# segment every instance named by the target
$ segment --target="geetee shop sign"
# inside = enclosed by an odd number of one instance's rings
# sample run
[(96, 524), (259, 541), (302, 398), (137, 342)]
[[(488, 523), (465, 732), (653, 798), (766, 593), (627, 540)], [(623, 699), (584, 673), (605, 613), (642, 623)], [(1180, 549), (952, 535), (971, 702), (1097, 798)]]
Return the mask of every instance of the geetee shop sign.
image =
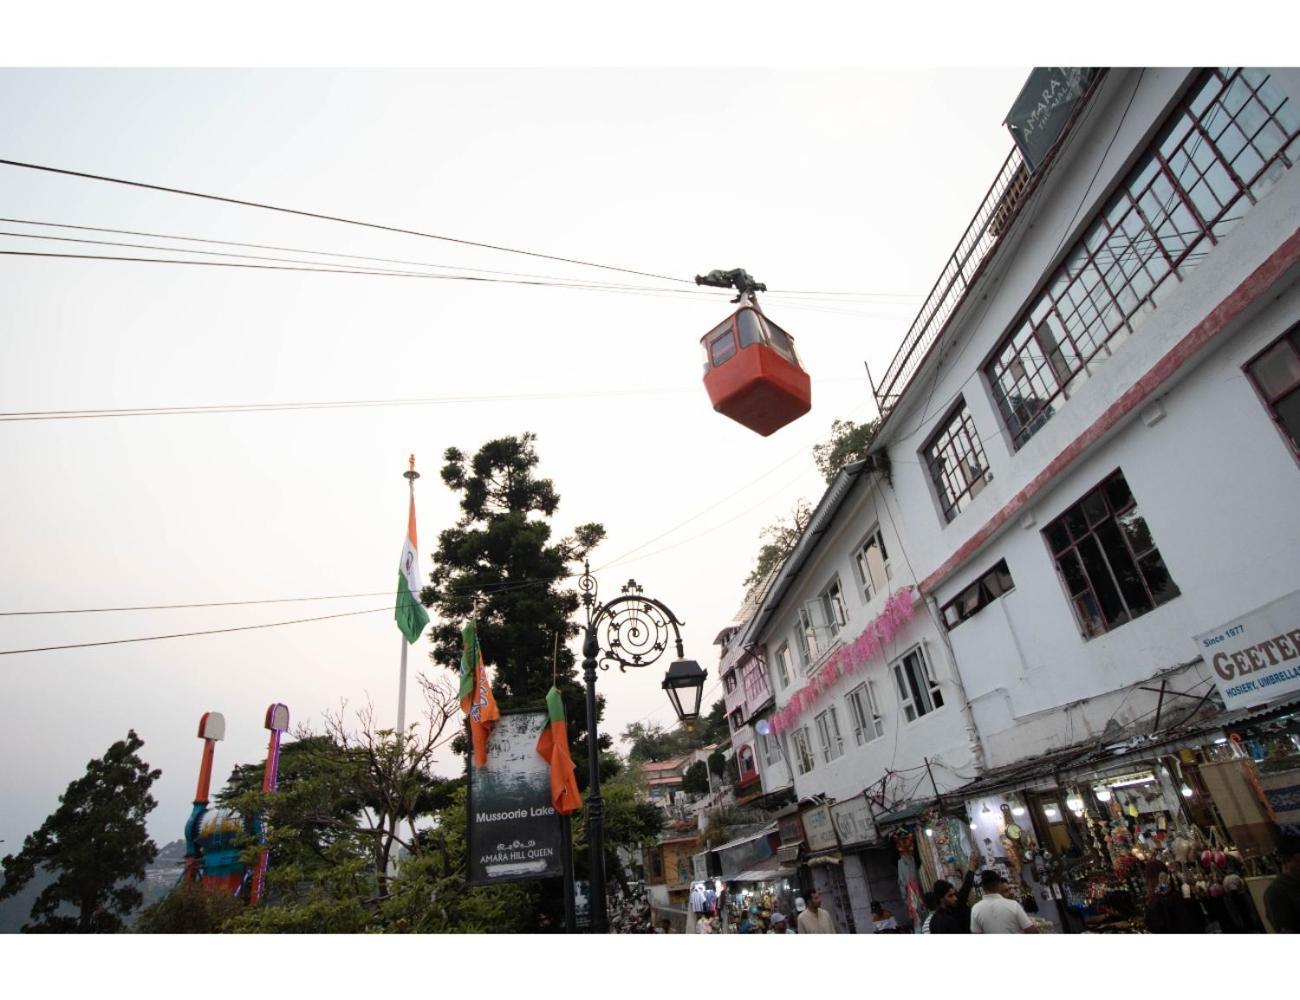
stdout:
[(1215, 682), (1227, 709), (1235, 709), (1259, 706), (1300, 691), (1300, 590), (1216, 628), (1195, 637), (1198, 648), (1212, 669)]

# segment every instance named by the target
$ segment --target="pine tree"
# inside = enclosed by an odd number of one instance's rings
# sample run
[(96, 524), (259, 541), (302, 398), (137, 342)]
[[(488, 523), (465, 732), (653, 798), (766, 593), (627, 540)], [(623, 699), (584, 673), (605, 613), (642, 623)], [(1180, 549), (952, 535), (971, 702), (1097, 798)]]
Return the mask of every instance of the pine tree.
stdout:
[(586, 712), (583, 693), (567, 641), (579, 633), (575, 618), (580, 605), (576, 590), (560, 586), (581, 560), (605, 537), (604, 527), (597, 523), (581, 524), (572, 535), (553, 543), (550, 521), (561, 501), (551, 480), (537, 477), (536, 435), (527, 432), (486, 442), (470, 460), (457, 448), (448, 448), (441, 476), (449, 488), (460, 493), (462, 515), (454, 526), (440, 533), (430, 585), (422, 590), (421, 601), (436, 610), (440, 623), (431, 630), (434, 661), (454, 671), (460, 671), (462, 623), (474, 615), (485, 660), (494, 669), (493, 692), (501, 708), (541, 708), (552, 681), (552, 661), (558, 636), (557, 684), (563, 697), (577, 761), (585, 751)]
[[(23, 926), (25, 932), (84, 933), (109, 933), (123, 930), (125, 917), (142, 903), (143, 897), (137, 886), (159, 850), (146, 833), (145, 817), (158, 804), (148, 791), (162, 771), (152, 770), (135, 754), (144, 744), (132, 729), (125, 740), (114, 743), (103, 757), (89, 761), (85, 775), (71, 783), (59, 799), (60, 805), (35, 832), (26, 837), (20, 853), (3, 858), (4, 880), (0, 888), (0, 900), (17, 894), (43, 868), (57, 877), (37, 898), (30, 913), (32, 922)], [(78, 910), (75, 917), (58, 911), (67, 905)]]

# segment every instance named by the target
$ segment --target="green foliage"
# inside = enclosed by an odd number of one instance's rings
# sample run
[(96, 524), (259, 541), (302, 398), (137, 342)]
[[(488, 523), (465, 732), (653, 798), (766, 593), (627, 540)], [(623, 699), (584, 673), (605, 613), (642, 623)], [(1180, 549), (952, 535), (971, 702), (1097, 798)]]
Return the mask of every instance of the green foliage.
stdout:
[(639, 761), (661, 761), (670, 759), (686, 751), (689, 744), (688, 734), (680, 728), (669, 731), (664, 730), (662, 726), (654, 723), (646, 724), (638, 722), (629, 725), (622, 734), (622, 739), (629, 744), (629, 759)]
[(603, 526), (593, 523), (580, 525), (572, 535), (552, 543), (550, 522), (561, 501), (551, 480), (537, 477), (536, 435), (527, 432), (486, 442), (470, 460), (456, 447), (446, 450), (443, 483), (460, 494), (461, 519), (440, 533), (430, 582), (419, 595), (423, 603), (434, 609), (439, 623), (432, 628), (433, 660), (458, 674), (462, 652), (461, 624), (474, 615), (485, 660), (496, 669), (492, 688), (501, 709), (541, 707), (552, 682), (552, 660), (559, 637), (557, 672), (576, 760), (585, 756), (586, 706), (567, 641), (579, 633), (573, 620), (580, 606), (576, 591), (558, 586), (606, 535)]
[[(103, 757), (89, 761), (85, 775), (71, 783), (59, 798), (59, 806), (34, 833), (27, 835), (20, 853), (3, 858), (4, 879), (0, 889), (0, 900), (17, 894), (41, 868), (57, 876), (37, 897), (24, 932), (102, 933), (122, 931), (125, 917), (141, 904), (143, 897), (137, 886), (159, 850), (146, 833), (146, 816), (158, 804), (148, 791), (161, 772), (150, 768), (136, 753), (144, 744), (132, 729), (125, 740), (114, 743)], [(78, 910), (76, 917), (58, 913), (65, 904)]]
[(727, 760), (721, 751), (715, 751), (708, 757), (708, 770), (721, 779), (726, 770)]
[(707, 765), (702, 761), (698, 761), (688, 767), (683, 777), (682, 790), (690, 794), (706, 794), (710, 791)]
[(754, 569), (742, 583), (746, 590), (761, 584), (773, 570), (779, 566), (794, 548), (811, 518), (812, 508), (808, 501), (800, 499), (789, 514), (776, 519), (760, 531), (760, 537), (768, 539), (760, 548)]
[(730, 737), (730, 730), (726, 720), (726, 707), (724, 699), (719, 699), (712, 706), (704, 721), (704, 727), (701, 737), (704, 746), (723, 742)]
[(833, 420), (831, 436), (828, 440), (814, 447), (814, 460), (818, 470), (829, 485), (841, 468), (865, 457), (868, 449), (879, 427), (879, 420), (870, 420), (863, 424), (857, 424), (851, 421)]
[(243, 912), (244, 904), (234, 895), (225, 891), (216, 891), (206, 888), (200, 882), (182, 882), (176, 889), (142, 911), (134, 927), (135, 933), (158, 934), (195, 933), (215, 933), (221, 931), (226, 923)]

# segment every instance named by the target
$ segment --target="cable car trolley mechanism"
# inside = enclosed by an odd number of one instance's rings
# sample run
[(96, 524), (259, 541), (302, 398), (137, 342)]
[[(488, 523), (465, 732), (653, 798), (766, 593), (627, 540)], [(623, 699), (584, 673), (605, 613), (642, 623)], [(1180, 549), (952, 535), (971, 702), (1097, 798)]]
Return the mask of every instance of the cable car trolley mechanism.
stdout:
[(705, 352), (704, 383), (714, 409), (765, 437), (808, 412), (811, 406), (810, 378), (801, 366), (792, 337), (763, 314), (754, 293), (767, 290), (766, 285), (755, 281), (744, 269), (736, 269), (728, 271), (718, 270), (694, 277), (697, 285), (737, 289), (738, 295), (731, 301), (741, 307), (701, 339)]

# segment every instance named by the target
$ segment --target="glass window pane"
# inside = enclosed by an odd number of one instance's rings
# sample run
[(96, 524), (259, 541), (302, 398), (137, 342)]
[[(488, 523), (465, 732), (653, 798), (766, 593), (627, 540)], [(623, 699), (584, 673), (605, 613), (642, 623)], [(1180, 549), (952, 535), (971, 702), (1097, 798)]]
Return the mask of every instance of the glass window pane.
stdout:
[(1129, 612), (1134, 617), (1150, 611), (1154, 606), (1147, 593), (1132, 557), (1124, 544), (1120, 530), (1112, 520), (1096, 528), (1096, 533)]
[(1116, 474), (1108, 479), (1103, 485), (1102, 489), (1112, 511), (1121, 511), (1134, 501), (1125, 477), (1121, 474)]
[(1096, 537), (1090, 536), (1078, 543), (1077, 551), (1109, 627), (1113, 628), (1128, 621), (1129, 616)]
[(1143, 517), (1139, 514), (1136, 508), (1133, 508), (1118, 516), (1117, 520), (1123, 531), (1133, 552), (1139, 556), (1155, 546), (1150, 532)]
[(1278, 422), (1291, 438), (1293, 447), (1300, 451), (1300, 389), (1273, 403)]
[(763, 339), (761, 326), (755, 313), (750, 309), (741, 309), (736, 318), (741, 348), (761, 343)]
[(1157, 605), (1164, 603), (1180, 594), (1179, 589), (1173, 581), (1158, 551), (1154, 551), (1139, 560), (1139, 565), (1144, 579)]
[(1068, 590), (1070, 594), (1075, 595), (1088, 589), (1088, 581), (1083, 571), (1076, 552), (1071, 551), (1058, 558), (1058, 564), (1060, 568)]
[(1300, 356), (1287, 341), (1280, 341), (1250, 365), (1248, 370), (1267, 399), (1272, 401), (1300, 383)]
[(1058, 553), (1069, 546), (1070, 542), (1069, 534), (1063, 522), (1057, 521), (1050, 525), (1044, 532), (1051, 550), (1054, 554)]
[(712, 361), (715, 367), (722, 364), (733, 356), (736, 349), (732, 332), (729, 328), (713, 336), (710, 345), (710, 350)]

